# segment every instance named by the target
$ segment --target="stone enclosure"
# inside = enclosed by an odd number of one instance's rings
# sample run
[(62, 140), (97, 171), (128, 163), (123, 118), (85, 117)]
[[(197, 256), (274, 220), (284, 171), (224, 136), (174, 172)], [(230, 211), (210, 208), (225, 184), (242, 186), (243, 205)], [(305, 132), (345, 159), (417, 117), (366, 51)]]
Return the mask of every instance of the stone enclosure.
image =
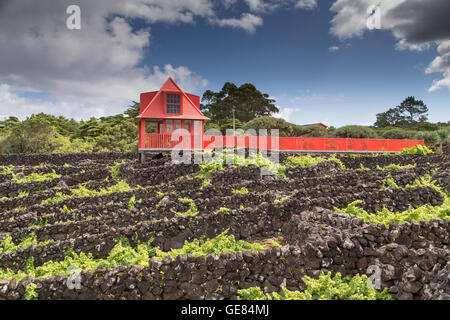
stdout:
[[(303, 275), (317, 277), (321, 271), (346, 275), (365, 274), (377, 280), (380, 289), (387, 288), (394, 299), (450, 299), (450, 252), (448, 248), (450, 225), (447, 219), (384, 224), (373, 224), (348, 214), (335, 212), (335, 208), (343, 208), (357, 200), (362, 200), (360, 207), (373, 215), (385, 208), (393, 212), (403, 212), (410, 207), (441, 206), (445, 199), (441, 192), (430, 186), (409, 186), (431, 172), (434, 185), (450, 192), (450, 155), (420, 155), (338, 156), (345, 169), (332, 160), (304, 168), (287, 168), (285, 178), (275, 175), (260, 179), (260, 167), (226, 167), (211, 174), (208, 185), (198, 176), (199, 164), (172, 164), (168, 155), (151, 159), (140, 165), (135, 154), (105, 153), (100, 154), (0, 156), (0, 166), (12, 166), (12, 172), (6, 171), (0, 175), (0, 240), (9, 235), (14, 243), (19, 243), (32, 232), (39, 242), (0, 253), (0, 268), (18, 272), (25, 269), (29, 258), (33, 256), (35, 268), (49, 261), (62, 261), (69, 249), (77, 253), (91, 253), (94, 258), (105, 258), (122, 236), (133, 246), (152, 239), (152, 244), (165, 251), (181, 248), (185, 242), (203, 237), (213, 238), (228, 230), (228, 234), (251, 243), (277, 238), (281, 246), (267, 246), (264, 250), (198, 256), (183, 254), (158, 260), (150, 259), (147, 267), (130, 265), (81, 271), (77, 276), (78, 286), (68, 286), (74, 275), (63, 274), (41, 278), (27, 276), (20, 279), (0, 279), (0, 299), (14, 300), (26, 298), (27, 287), (33, 283), (39, 299), (237, 299), (237, 290), (257, 286), (268, 292), (281, 292), (281, 286), (291, 290), (304, 290)], [(87, 196), (73, 196), (70, 191), (81, 186), (96, 191), (116, 185), (118, 181), (126, 182), (130, 189)], [(42, 181), (17, 182), (17, 175), (27, 176), (34, 172), (41, 174), (56, 172), (60, 177)], [(189, 204), (178, 199), (187, 198), (192, 200), (198, 212), (194, 215), (177, 215), (190, 209)], [(392, 179), (398, 187), (380, 187), (386, 179)], [(392, 164), (415, 166), (396, 169), (380, 169)], [(49, 202), (45, 200), (63, 195), (60, 201)], [(281, 163), (291, 154), (280, 154)], [(114, 166), (118, 167), (118, 176), (111, 173)], [(131, 197), (135, 199), (130, 208)]]

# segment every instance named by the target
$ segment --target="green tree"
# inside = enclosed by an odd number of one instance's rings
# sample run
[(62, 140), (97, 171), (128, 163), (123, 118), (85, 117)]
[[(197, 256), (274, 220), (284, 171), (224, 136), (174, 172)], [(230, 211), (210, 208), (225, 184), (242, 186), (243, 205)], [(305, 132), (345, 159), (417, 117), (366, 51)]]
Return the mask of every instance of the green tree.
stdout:
[(408, 97), (397, 107), (402, 114), (406, 114), (405, 116), (406, 120), (410, 123), (414, 123), (417, 118), (417, 122), (423, 122), (427, 120), (427, 116), (428, 108), (422, 100), (416, 100), (413, 96)]
[(427, 116), (428, 108), (422, 100), (416, 100), (414, 96), (410, 96), (405, 99), (398, 107), (392, 108), (385, 112), (377, 114), (377, 120), (374, 125), (377, 127), (399, 126), (406, 127), (419, 123), (427, 122)]
[(44, 120), (40, 117), (30, 117), (14, 127), (8, 136), (4, 139), (3, 144), (4, 144), (2, 152), (9, 153), (41, 153), (52, 152), (55, 147), (56, 130)]
[[(221, 129), (224, 131), (228, 129), (233, 129), (233, 119), (231, 118), (229, 118), (224, 120), (222, 126), (221, 124)], [(239, 119), (235, 119), (234, 124), (235, 128), (238, 129), (242, 128), (243, 124)]]
[(97, 136), (101, 133), (101, 130), (98, 122), (96, 118), (95, 117), (91, 117), (90, 121), (84, 122), (86, 121), (81, 121), (79, 126), (75, 134), (75, 137), (83, 139), (96, 137)]
[(232, 83), (226, 82), (221, 91), (215, 92), (208, 90), (203, 94), (202, 101), (207, 103), (201, 105), (201, 111), (205, 113), (206, 116), (210, 117), (212, 121), (220, 125), (233, 116), (233, 107), (235, 111), (235, 118), (243, 122), (247, 122), (257, 117), (270, 116), (271, 114), (279, 112), (279, 110), (274, 104), (275, 100), (269, 98), (269, 94), (262, 93), (252, 84), (247, 83), (242, 85), (239, 87)]
[(137, 152), (138, 136), (138, 128), (133, 119), (124, 119), (123, 116), (119, 117), (115, 116), (103, 120), (99, 125), (99, 130), (100, 134), (92, 138), (87, 139), (94, 144), (94, 152), (100, 152), (112, 151), (119, 152)]
[(14, 126), (19, 124), (20, 122), (18, 118), (13, 116), (10, 116), (7, 120), (1, 121), (0, 122), (0, 131), (6, 129), (8, 129), (14, 127)]
[(129, 106), (128, 107), (126, 111), (125, 110), (124, 115), (126, 115), (129, 117), (134, 119), (135, 118), (140, 114), (140, 103), (135, 101), (133, 101), (133, 104)]

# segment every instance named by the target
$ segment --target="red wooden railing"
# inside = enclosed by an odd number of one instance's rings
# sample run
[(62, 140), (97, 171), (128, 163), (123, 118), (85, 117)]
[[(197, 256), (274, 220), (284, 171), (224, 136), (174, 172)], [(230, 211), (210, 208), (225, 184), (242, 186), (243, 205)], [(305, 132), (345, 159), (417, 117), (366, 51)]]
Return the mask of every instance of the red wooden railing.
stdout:
[(160, 150), (177, 148), (178, 149), (212, 149), (217, 146), (227, 147), (258, 148), (264, 150), (297, 151), (315, 151), (346, 152), (350, 151), (359, 152), (397, 152), (401, 151), (405, 148), (424, 144), (424, 140), (400, 140), (378, 139), (358, 139), (336, 138), (316, 138), (294, 137), (281, 137), (277, 139), (270, 137), (244, 136), (215, 136), (187, 135), (178, 137), (172, 142), (172, 134), (166, 134), (146, 133), (144, 143), (139, 149), (149, 149)]

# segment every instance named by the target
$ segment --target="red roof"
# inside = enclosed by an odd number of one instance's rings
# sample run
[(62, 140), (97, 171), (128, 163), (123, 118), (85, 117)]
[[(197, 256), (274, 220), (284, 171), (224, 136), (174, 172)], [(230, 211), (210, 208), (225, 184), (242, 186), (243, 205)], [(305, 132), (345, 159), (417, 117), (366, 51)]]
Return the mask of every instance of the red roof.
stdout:
[(315, 124), (311, 124), (301, 125), (304, 126), (311, 126), (316, 125), (321, 126), (325, 128), (328, 128), (328, 126), (322, 123), (313, 123)]
[[(175, 82), (170, 76), (169, 78), (164, 84), (158, 92), (141, 93), (141, 114), (136, 118), (165, 119), (175, 119), (198, 120), (204, 120), (206, 121), (211, 120), (200, 111), (200, 98), (201, 97), (185, 93)], [(165, 94), (179, 94), (181, 97), (181, 114), (166, 114)]]

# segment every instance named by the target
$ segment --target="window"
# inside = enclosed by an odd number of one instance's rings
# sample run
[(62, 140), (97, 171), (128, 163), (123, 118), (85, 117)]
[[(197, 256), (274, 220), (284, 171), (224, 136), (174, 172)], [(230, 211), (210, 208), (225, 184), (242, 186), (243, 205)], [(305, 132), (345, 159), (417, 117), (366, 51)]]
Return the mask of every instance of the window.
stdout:
[(181, 129), (181, 120), (174, 120), (174, 130)]
[(156, 133), (158, 129), (157, 128), (157, 123), (152, 121), (146, 121), (146, 133)]
[(180, 112), (180, 95), (176, 95), (168, 94), (167, 97), (167, 113), (170, 114), (179, 114)]

